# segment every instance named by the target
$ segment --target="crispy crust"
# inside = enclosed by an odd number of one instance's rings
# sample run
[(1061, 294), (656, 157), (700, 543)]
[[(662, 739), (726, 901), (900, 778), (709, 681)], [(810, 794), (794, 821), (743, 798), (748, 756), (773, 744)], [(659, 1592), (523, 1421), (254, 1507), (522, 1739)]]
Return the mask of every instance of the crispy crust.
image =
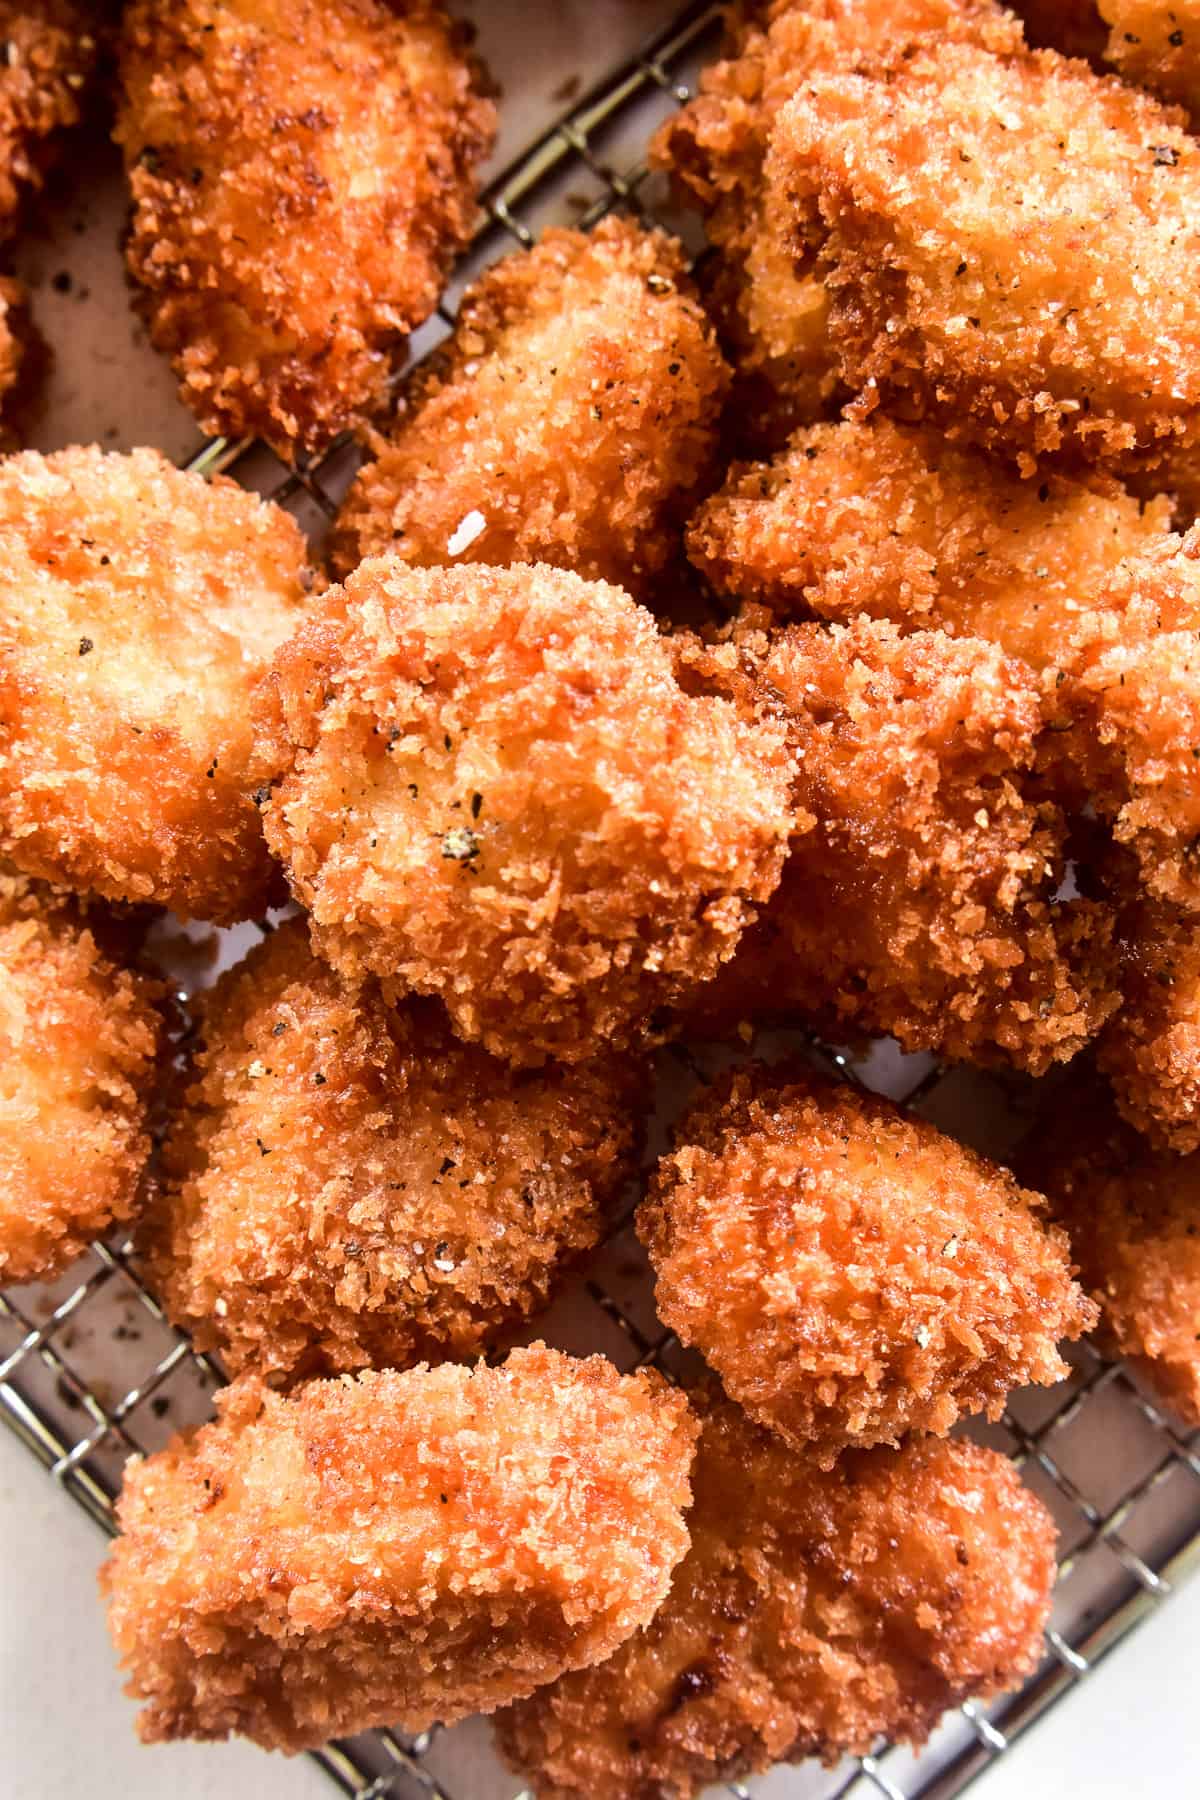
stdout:
[(416, 571), (377, 557), (327, 594), (309, 624), (280, 653), (259, 697), (260, 763), (278, 781), (264, 814), (268, 841), (285, 863), (294, 892), (311, 913), (315, 948), (352, 980), (377, 974), (391, 997), (409, 987), (442, 997), (459, 1034), (517, 1062), (587, 1058), (602, 1043), (627, 1044), (653, 1031), (656, 1011), (713, 973), (778, 880), (788, 827), (787, 772), (780, 727), (745, 722), (730, 701), (686, 695), (674, 681), (671, 652), (648, 615), (617, 589), (545, 567)]
[(1100, 0), (1098, 9), (1110, 31), (1103, 54), (1125, 80), (1142, 84), (1167, 101), (1186, 107), (1194, 123), (1200, 115), (1200, 4), (1192, 0), (1110, 0)]
[(262, 912), (277, 880), (246, 785), (250, 735), (249, 692), (277, 644), (296, 624), (309, 582), (304, 541), (292, 518), (229, 481), (184, 474), (151, 450), (105, 455), (95, 448), (74, 448), (45, 457), (29, 451), (0, 463), (0, 853), (34, 875), (122, 900), (151, 901), (224, 924)]
[(846, 1448), (898, 1443), (911, 1430), (946, 1434), (960, 1417), (981, 1412), (998, 1419), (1010, 1390), (1027, 1382), (1050, 1386), (1069, 1372), (1055, 1346), (1091, 1328), (1099, 1315), (1072, 1280), (1066, 1235), (1042, 1224), (1042, 1198), (1018, 1187), (1011, 1175), (884, 1100), (818, 1081), (805, 1069), (753, 1066), (736, 1071), (705, 1094), (677, 1129), (675, 1151), (662, 1159), (636, 1222), (656, 1272), (656, 1304), (663, 1323), (700, 1351), (747, 1413), (827, 1469)]
[(0, 7), (0, 37), (5, 47), (0, 67), (0, 239), (15, 231), (24, 198), (41, 188), (46, 170), (56, 151), (61, 134), (81, 121), (83, 98), (97, 63), (98, 47), (95, 24), (87, 8), (66, 0), (2, 0)]
[(998, 57), (975, 45), (935, 40), (907, 60), (815, 76), (776, 120), (771, 152), (797, 208), (796, 224), (830, 290), (829, 330), (844, 378), (863, 398), (1024, 459), (1059, 453), (1100, 463), (1147, 465), (1200, 439), (1200, 296), (1191, 277), (1200, 235), (1200, 147), (1181, 127), (1180, 116), (1139, 92), (1047, 51)]
[(578, 1362), (537, 1345), (513, 1353), (501, 1368), (428, 1367), (314, 1383), (283, 1399), (249, 1376), (219, 1399), (220, 1419), (127, 1470), (118, 1510), (121, 1533), (102, 1574), (114, 1642), (130, 1677), (129, 1691), (146, 1702), (137, 1724), (143, 1739), (247, 1737), (289, 1753), (380, 1724), (420, 1730), (507, 1702), (566, 1670), (601, 1659), (653, 1615), (689, 1542), (683, 1519), (696, 1430), (685, 1401), (654, 1375), (622, 1376), (600, 1356)]
[(1200, 924), (1162, 903), (1140, 902), (1126, 909), (1121, 922), (1124, 967), (1121, 1007), (1100, 1036), (1097, 1061), (1111, 1083), (1121, 1113), (1158, 1148), (1184, 1153), (1200, 1150)]
[(208, 432), (263, 436), (285, 457), (321, 446), (380, 404), (408, 333), (433, 311), (454, 255), (465, 245), (474, 219), (474, 176), (494, 134), (494, 106), (478, 92), (476, 69), (437, 0), (414, 0), (400, 8), (370, 0), (189, 0), (164, 8), (154, 0), (133, 0), (124, 22), (121, 61), (123, 100), (116, 130), (130, 176), (134, 211), (126, 257), (155, 346), (172, 357), (182, 397)]
[(577, 1069), (519, 1073), (455, 1039), (434, 1002), (387, 1008), (373, 986), (354, 994), (310, 953), (304, 921), (289, 921), (222, 978), (204, 1006), (200, 1041), (163, 1149), (163, 1176), (140, 1225), (151, 1279), (173, 1321), (187, 1328), (200, 1348), (221, 1350), (227, 1368), (293, 1376), (475, 1355), (504, 1328), (540, 1309), (563, 1262), (596, 1244), (607, 1208), (633, 1171), (643, 1071), (634, 1062), (602, 1057)]
[[(589, 233), (552, 229), (530, 250), (493, 266), (464, 296), (449, 346), (413, 381), (396, 427), (355, 481), (339, 519), (332, 560), (339, 575), (349, 574), (362, 558), (387, 551), (418, 567), (481, 561), (497, 565), (543, 562), (616, 583), (650, 602), (663, 571), (679, 560), (681, 524), (714, 469), (716, 426), (729, 374), (687, 275), (682, 247), (667, 235), (610, 217)], [(477, 523), (479, 533), (461, 548), (460, 537)]]
[(0, 871), (0, 1283), (54, 1279), (113, 1223), (129, 1219), (150, 1145), (146, 1115), (159, 1044), (158, 984), (120, 965), (99, 949), (90, 926), (66, 896)]
[(650, 1795), (689, 1800), (711, 1782), (732, 1780), (780, 1761), (868, 1752), (877, 1736), (922, 1742), (945, 1708), (1014, 1686), (1038, 1665), (1054, 1573), (1055, 1526), (1006, 1458), (966, 1442), (916, 1439), (903, 1449), (853, 1452), (824, 1474), (723, 1402), (707, 1412), (694, 1475), (691, 1548), (658, 1615), (606, 1663), (561, 1679), (498, 1715), (499, 1746), (515, 1766), (529, 1773), (536, 1800), (649, 1800)]
[(1082, 1083), (1063, 1094), (1058, 1108), (1047, 1117), (1020, 1161), (1023, 1178), (1037, 1182), (1068, 1231), (1082, 1282), (1100, 1303), (1106, 1350), (1127, 1360), (1189, 1427), (1200, 1427), (1200, 1156), (1154, 1150), (1114, 1114), (1106, 1094)]

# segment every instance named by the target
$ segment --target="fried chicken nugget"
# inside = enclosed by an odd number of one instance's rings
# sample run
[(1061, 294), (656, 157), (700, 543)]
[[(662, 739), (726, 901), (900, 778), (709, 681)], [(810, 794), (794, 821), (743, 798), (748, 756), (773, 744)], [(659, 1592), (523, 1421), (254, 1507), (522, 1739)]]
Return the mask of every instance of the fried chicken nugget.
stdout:
[(754, 1066), (737, 1070), (704, 1095), (677, 1128), (675, 1150), (661, 1160), (636, 1224), (655, 1270), (658, 1316), (685, 1344), (697, 1346), (728, 1392), (754, 1419), (828, 1469), (847, 1448), (898, 1443), (909, 1430), (946, 1434), (959, 1418), (979, 1411), (998, 1419), (1010, 1390), (1026, 1383), (1052, 1385), (1069, 1373), (1055, 1346), (1092, 1328), (1098, 1315), (1073, 1281), (1066, 1236), (1042, 1223), (1042, 1198), (1017, 1186), (1011, 1175), (883, 1099), (822, 1082), (805, 1069)]
[(427, 1367), (312, 1383), (285, 1399), (248, 1376), (218, 1399), (219, 1419), (127, 1470), (117, 1513), (121, 1531), (101, 1578), (110, 1599), (110, 1628), (133, 1694), (146, 1703), (137, 1723), (143, 1741), (242, 1735), (290, 1753), (381, 1724), (417, 1731), (510, 1701), (563, 1672), (603, 1658), (653, 1616), (690, 1541), (683, 1518), (697, 1428), (685, 1401), (653, 1373), (623, 1377), (600, 1356), (577, 1361), (538, 1345), (514, 1352), (501, 1368)]
[(980, 40), (1004, 49), (1020, 43), (1020, 27), (991, 0), (773, 0), (770, 5), (733, 7), (725, 57), (703, 71), (697, 97), (661, 127), (650, 148), (650, 163), (671, 173), (682, 198), (700, 211), (718, 255), (711, 297), (738, 374), (734, 429), (777, 443), (793, 426), (820, 417), (837, 387), (826, 329), (827, 296), (821, 283), (798, 260), (792, 240), (794, 208), (786, 185), (776, 179), (767, 154), (779, 111), (813, 73), (922, 40), (929, 33)]
[(687, 276), (682, 246), (668, 236), (613, 217), (587, 233), (553, 229), (530, 252), (519, 252), (491, 268), (464, 297), (450, 344), (414, 381), (397, 428), (359, 475), (342, 510), (333, 546), (334, 569), (348, 575), (364, 557), (388, 551), (419, 567), (468, 561), (501, 564), (545, 562), (623, 586), (649, 600), (663, 571), (679, 559), (681, 526), (712, 468), (728, 371)]
[(1039, 1183), (1068, 1232), (1082, 1282), (1101, 1304), (1101, 1339), (1109, 1353), (1123, 1356), (1189, 1427), (1200, 1427), (1200, 1155), (1154, 1150), (1125, 1123), (1113, 1117), (1106, 1097), (1083, 1085), (1062, 1095), (1059, 1108), (1045, 1120), (1021, 1159), (1023, 1177)]
[(1186, 107), (1194, 123), (1200, 115), (1200, 4), (1192, 0), (1099, 0), (1098, 10), (1110, 30), (1104, 55), (1124, 79), (1147, 86), (1165, 100)]
[(208, 433), (263, 436), (284, 458), (319, 448), (380, 404), (408, 334), (432, 312), (453, 259), (468, 239), (475, 211), (474, 176), (494, 137), (494, 107), (479, 93), (476, 70), (438, 0), (144, 0), (132, 0), (124, 22), (121, 64), (123, 98), (115, 134), (129, 172), (134, 208), (126, 258), (155, 347), (171, 356), (183, 399)]
[(1054, 1574), (1055, 1525), (1006, 1457), (966, 1442), (917, 1439), (900, 1450), (851, 1451), (832, 1471), (822, 1473), (727, 1403), (713, 1402), (706, 1413), (694, 1474), (691, 1547), (656, 1618), (601, 1665), (566, 1676), (497, 1716), (499, 1747), (528, 1776), (537, 1800), (647, 1800), (650, 1795), (689, 1800), (712, 1782), (733, 1780), (780, 1762), (867, 1752), (879, 1735), (921, 1743), (947, 1708), (1015, 1686), (1038, 1666)]
[(698, 1027), (801, 1014), (839, 1041), (848, 1033), (889, 1033), (909, 1050), (936, 1050), (953, 1059), (1011, 1062), (1035, 1074), (1072, 1056), (1092, 1037), (1117, 1003), (1108, 905), (1057, 898), (1066, 870), (1066, 820), (1032, 783), (1040, 732), (1039, 694), (1033, 672), (992, 645), (927, 630), (904, 637), (892, 622), (863, 619), (850, 626), (792, 625), (774, 635), (746, 628), (699, 661), (756, 699), (760, 714), (779, 716), (788, 729), (794, 779), (795, 828), (780, 887), (734, 960), (699, 1001)]
[(152, 902), (223, 924), (262, 913), (277, 879), (247, 787), (250, 691), (278, 643), (295, 628), (310, 584), (304, 540), (291, 517), (229, 481), (180, 472), (150, 449), (109, 455), (94, 447), (13, 456), (0, 462), (0, 852), (28, 873), (117, 899)]
[(597, 1242), (606, 1208), (633, 1172), (640, 1079), (636, 1064), (603, 1056), (579, 1068), (518, 1072), (452, 1037), (440, 1006), (429, 1001), (388, 1008), (372, 984), (356, 995), (311, 953), (303, 920), (286, 923), (221, 980), (203, 1008), (200, 1042), (164, 1146), (162, 1178), (140, 1226), (151, 1282), (173, 1321), (189, 1330), (200, 1348), (220, 1350), (228, 1368), (296, 1375), (468, 1356), (544, 1304), (559, 1265)]
[(379, 975), (390, 1000), (407, 989), (440, 995), (459, 1034), (517, 1062), (586, 1059), (603, 1043), (628, 1044), (655, 1030), (656, 1012), (715, 972), (779, 877), (791, 815), (782, 727), (745, 720), (731, 700), (684, 693), (674, 678), (672, 647), (656, 633), (653, 619), (620, 590), (542, 566), (416, 571), (380, 556), (325, 596), (308, 624), (280, 652), (259, 696), (260, 765), (278, 781), (264, 814), (266, 833), (312, 923), (314, 947), (350, 980)]
[(1020, 458), (1027, 473), (1038, 455), (1059, 453), (1100, 463), (1147, 465), (1200, 439), (1200, 294), (1191, 275), (1200, 241), (1200, 145), (1153, 99), (1049, 51), (998, 56), (977, 45), (934, 39), (915, 54), (867, 69), (816, 74), (778, 116), (770, 149), (794, 202), (796, 231), (830, 290), (829, 331), (843, 377), (869, 407), (876, 402)]
[(130, 1219), (150, 1143), (146, 1112), (160, 1040), (157, 984), (105, 955), (86, 919), (65, 895), (0, 870), (0, 1284), (55, 1278), (114, 1222)]
[(1098, 1042), (1097, 1062), (1109, 1080), (1122, 1115), (1158, 1148), (1186, 1154), (1200, 1149), (1200, 921), (1160, 902), (1141, 901), (1130, 906), (1122, 915), (1121, 932), (1124, 960), (1121, 1007), (1106, 1026)]
[(83, 99), (97, 62), (98, 42), (90, 9), (71, 0), (0, 0), (0, 38), (3, 42), (3, 56), (0, 60), (0, 239), (14, 232), (23, 200), (42, 186), (45, 173), (65, 131), (81, 122)]

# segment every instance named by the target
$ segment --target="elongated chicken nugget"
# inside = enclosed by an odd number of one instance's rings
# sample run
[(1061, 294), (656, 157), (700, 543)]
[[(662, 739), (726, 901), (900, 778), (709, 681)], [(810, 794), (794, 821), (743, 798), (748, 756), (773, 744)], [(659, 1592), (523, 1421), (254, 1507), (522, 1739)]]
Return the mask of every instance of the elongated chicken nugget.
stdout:
[(65, 0), (0, 0), (0, 38), (3, 42), (3, 56), (0, 60), (0, 239), (15, 230), (22, 201), (41, 187), (47, 165), (57, 151), (62, 133), (80, 122), (85, 92), (96, 65), (98, 44), (91, 8)]
[(334, 547), (334, 567), (347, 575), (364, 558), (387, 550), (413, 565), (547, 563), (615, 583), (650, 601), (658, 575), (679, 559), (681, 526), (714, 462), (716, 427), (729, 373), (688, 280), (682, 248), (665, 234), (610, 217), (589, 233), (551, 230), (531, 252), (515, 254), (489, 270), (464, 298), (448, 348), (416, 378), (397, 428), (359, 475), (342, 510)]
[(0, 871), (0, 1284), (55, 1277), (115, 1222), (130, 1218), (150, 1144), (146, 1113), (160, 1037), (156, 984), (119, 965), (100, 949), (86, 920), (63, 894)]
[(843, 377), (869, 405), (876, 401), (1023, 459), (1059, 452), (1097, 462), (1149, 464), (1200, 439), (1200, 293), (1190, 276), (1200, 244), (1200, 146), (1156, 100), (1047, 51), (999, 57), (978, 46), (935, 39), (917, 53), (856, 72), (819, 73), (777, 119), (771, 149), (795, 203), (795, 228), (830, 290), (829, 331)]
[(142, 1739), (246, 1737), (289, 1753), (380, 1724), (419, 1730), (508, 1702), (567, 1670), (601, 1659), (653, 1616), (689, 1543), (684, 1520), (696, 1427), (684, 1399), (654, 1375), (623, 1377), (600, 1356), (579, 1362), (537, 1345), (513, 1353), (501, 1368), (424, 1367), (311, 1384), (283, 1399), (249, 1376), (219, 1399), (220, 1419), (127, 1470), (118, 1510), (121, 1531), (101, 1578), (110, 1598), (110, 1628), (134, 1695), (146, 1702), (137, 1724)]
[(1022, 1173), (1042, 1188), (1068, 1231), (1082, 1282), (1101, 1303), (1102, 1335), (1110, 1352), (1124, 1357), (1189, 1427), (1200, 1427), (1200, 1155), (1154, 1150), (1122, 1121), (1112, 1118), (1105, 1094), (1083, 1087), (1067, 1089), (1059, 1109), (1045, 1120), (1021, 1160)]
[(802, 1016), (832, 1035), (890, 1032), (908, 1049), (933, 1049), (958, 1060), (1011, 1061), (1033, 1073), (1076, 1054), (1116, 1006), (1107, 904), (1057, 898), (1066, 870), (1066, 822), (1058, 806), (1040, 798), (1033, 778), (1040, 733), (1039, 692), (1030, 668), (979, 640), (926, 631), (903, 636), (890, 621), (861, 620), (850, 626), (793, 625), (773, 635), (749, 629), (749, 619), (728, 643), (707, 654), (710, 670), (725, 664), (735, 689), (743, 674), (761, 712), (785, 722), (792, 757), (795, 827), (781, 885), (734, 960), (698, 1001), (709, 1021)]
[(966, 1442), (917, 1439), (900, 1450), (851, 1451), (832, 1471), (822, 1473), (724, 1402), (707, 1410), (694, 1473), (696, 1500), (689, 1518), (693, 1544), (658, 1615), (603, 1664), (564, 1677), (498, 1715), (501, 1750), (530, 1777), (536, 1800), (647, 1800), (650, 1795), (689, 1800), (702, 1789), (787, 1761), (868, 1752), (877, 1736), (921, 1742), (946, 1708), (1017, 1685), (1039, 1662), (1054, 1573), (1055, 1525), (1006, 1458)]
[(1045, 1227), (1040, 1197), (1018, 1187), (1012, 1176), (884, 1100), (818, 1081), (801, 1068), (739, 1069), (704, 1096), (677, 1128), (675, 1152), (663, 1158), (636, 1222), (656, 1272), (656, 1306), (664, 1324), (701, 1351), (729, 1394), (755, 1419), (827, 1469), (847, 1447), (897, 1442), (912, 1429), (946, 1434), (959, 1418), (978, 1411), (998, 1419), (1009, 1391), (1025, 1383), (1053, 1384), (1069, 1373), (1055, 1346), (1095, 1325), (1097, 1313), (1073, 1281), (1065, 1234)]
[(310, 1374), (476, 1354), (499, 1330), (543, 1306), (559, 1264), (597, 1242), (606, 1208), (632, 1173), (639, 1103), (637, 1064), (603, 1057), (578, 1068), (518, 1072), (452, 1037), (440, 1006), (427, 1000), (389, 1009), (371, 983), (356, 995), (311, 954), (304, 921), (289, 921), (222, 979), (204, 1007), (200, 1043), (164, 1147), (162, 1179), (140, 1226), (151, 1279), (169, 1314), (203, 1348), (220, 1350), (229, 1369)]
[(130, 177), (134, 209), (126, 257), (155, 346), (169, 355), (180, 378), (180, 395), (209, 433), (260, 434), (284, 456), (318, 448), (380, 404), (409, 332), (432, 312), (454, 257), (467, 241), (474, 216), (474, 174), (494, 135), (494, 108), (480, 94), (458, 32), (436, 0), (134, 0), (125, 15), (121, 61), (123, 100), (116, 131)]
[(662, 126), (651, 147), (650, 162), (671, 172), (683, 197), (701, 211), (718, 254), (711, 296), (738, 375), (732, 427), (743, 435), (777, 441), (793, 426), (821, 416), (837, 385), (826, 330), (827, 295), (794, 245), (794, 207), (786, 182), (778, 180), (767, 153), (779, 111), (813, 74), (920, 42), (930, 33), (1012, 47), (1020, 43), (1020, 27), (991, 0), (771, 0), (770, 4), (733, 7), (725, 57), (702, 72), (698, 97)]
[(276, 878), (247, 787), (250, 692), (278, 643), (296, 627), (310, 582), (304, 540), (291, 517), (229, 481), (182, 473), (150, 449), (121, 455), (74, 447), (46, 457), (30, 452), (0, 461), (0, 852), (31, 874), (117, 899), (153, 902), (224, 924), (263, 912)]
[(545, 567), (416, 571), (380, 556), (325, 595), (309, 624), (281, 651), (260, 696), (260, 766), (278, 782), (264, 813), (267, 834), (311, 920), (316, 950), (351, 979), (379, 975), (390, 998), (409, 989), (440, 995), (459, 1034), (517, 1062), (587, 1058), (603, 1043), (627, 1044), (655, 1030), (655, 1012), (714, 973), (779, 879), (790, 814), (782, 727), (745, 720), (731, 701), (684, 693), (674, 678), (672, 648), (657, 634), (652, 618), (618, 589)]
[(1120, 922), (1124, 964), (1121, 1007), (1105, 1027), (1098, 1044), (1097, 1062), (1108, 1078), (1123, 1116), (1156, 1146), (1182, 1153), (1200, 1150), (1200, 921), (1160, 902), (1140, 902), (1126, 909)]

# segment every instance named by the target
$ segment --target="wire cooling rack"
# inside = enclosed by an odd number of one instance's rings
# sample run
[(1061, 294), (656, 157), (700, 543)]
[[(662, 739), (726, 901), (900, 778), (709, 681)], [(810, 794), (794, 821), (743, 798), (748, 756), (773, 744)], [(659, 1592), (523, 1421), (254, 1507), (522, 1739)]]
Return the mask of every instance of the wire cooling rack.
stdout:
[[(1015, 1394), (1001, 1424), (972, 1433), (1012, 1456), (1059, 1522), (1061, 1563), (1055, 1608), (1041, 1667), (1021, 1691), (985, 1709), (969, 1705), (947, 1719), (920, 1755), (887, 1745), (829, 1771), (810, 1764), (765, 1778), (777, 1800), (949, 1800), (996, 1760), (1047, 1708), (1066, 1694), (1200, 1563), (1200, 1434), (1184, 1437), (1124, 1368), (1106, 1363), (1087, 1344), (1070, 1347), (1071, 1377), (1054, 1389)], [(68, 1494), (108, 1532), (124, 1459), (160, 1447), (175, 1430), (208, 1417), (220, 1370), (167, 1324), (125, 1240), (96, 1246), (59, 1283), (0, 1293), (0, 1416)], [(438, 313), (414, 340), (414, 358), (427, 353), (453, 324), (454, 306), (467, 280), (514, 244), (528, 246), (550, 222), (589, 226), (615, 208), (694, 233), (672, 214), (664, 183), (647, 172), (641, 153), (655, 124), (690, 97), (697, 73), (719, 42), (719, 8), (690, 6), (669, 31), (580, 99), (490, 186), (475, 243)], [(384, 1730), (325, 1748), (315, 1759), (353, 1800), (513, 1800), (519, 1783), (495, 1761), (484, 1724), (472, 1722), (414, 1737)], [(678, 1379), (687, 1357), (655, 1320), (646, 1263), (625, 1215), (590, 1267), (536, 1324), (536, 1332), (570, 1350), (604, 1350), (623, 1368), (655, 1366)], [(810, 1052), (847, 1078), (884, 1092), (984, 1150), (1001, 1156), (1026, 1127), (1039, 1101), (1034, 1084), (950, 1070), (881, 1044), (859, 1059), (809, 1044)], [(345, 441), (320, 460), (289, 470), (261, 446), (213, 440), (188, 465), (209, 473), (224, 469), (288, 507), (319, 542), (357, 465), (358, 451)], [(183, 1001), (254, 941), (256, 927), (225, 933), (164, 934), (161, 946)], [(687, 1087), (729, 1059), (729, 1052), (702, 1047), (663, 1052), (659, 1130)], [(777, 1034), (754, 1047), (767, 1055), (796, 1044)], [(745, 1800), (765, 1787), (754, 1781), (724, 1791)]]

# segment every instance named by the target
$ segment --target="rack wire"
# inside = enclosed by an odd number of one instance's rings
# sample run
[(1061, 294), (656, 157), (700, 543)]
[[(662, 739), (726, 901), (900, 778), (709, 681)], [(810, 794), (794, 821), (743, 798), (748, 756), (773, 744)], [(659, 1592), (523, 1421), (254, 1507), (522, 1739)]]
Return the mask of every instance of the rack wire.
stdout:
[[(1183, 1436), (1125, 1367), (1107, 1363), (1087, 1344), (1071, 1348), (1072, 1375), (1055, 1389), (1016, 1394), (999, 1425), (972, 1433), (1010, 1454), (1059, 1522), (1061, 1558), (1056, 1603), (1040, 1668), (1021, 1690), (987, 1708), (967, 1706), (944, 1722), (921, 1754), (886, 1745), (829, 1771), (808, 1765), (771, 1779), (771, 1793), (788, 1800), (948, 1800), (1005, 1753), (1044, 1712), (1073, 1689), (1200, 1564), (1200, 1433)], [(141, 1277), (129, 1242), (99, 1243), (59, 1283), (0, 1292), (0, 1417), (73, 1500), (111, 1534), (122, 1465), (130, 1454), (152, 1452), (176, 1430), (208, 1416), (221, 1371), (169, 1325)], [(449, 331), (465, 281), (502, 253), (531, 244), (547, 223), (591, 224), (615, 208), (679, 229), (663, 185), (649, 173), (641, 154), (656, 123), (690, 98), (698, 71), (719, 42), (720, 8), (691, 4), (645, 51), (580, 98), (486, 192), (474, 245), (437, 315), (413, 341), (417, 360)], [(382, 1730), (319, 1751), (315, 1760), (352, 1800), (513, 1800), (518, 1784), (490, 1755), (477, 1722), (414, 1736)], [(655, 1321), (646, 1265), (625, 1217), (582, 1280), (559, 1299), (537, 1330), (569, 1349), (603, 1349), (625, 1368), (654, 1366), (676, 1379), (686, 1363), (678, 1342)], [(1000, 1155), (1037, 1104), (1032, 1085), (948, 1070), (881, 1045), (861, 1059), (810, 1044), (811, 1051), (845, 1077), (881, 1092)], [(289, 508), (318, 539), (331, 521), (359, 458), (347, 440), (319, 459), (288, 469), (260, 444), (209, 441), (188, 466), (209, 473), (224, 469)], [(719, 1052), (662, 1058), (670, 1085), (711, 1071)], [(232, 960), (253, 930), (224, 934), (223, 960)], [(726, 1785), (733, 1800), (749, 1800), (758, 1783)]]

